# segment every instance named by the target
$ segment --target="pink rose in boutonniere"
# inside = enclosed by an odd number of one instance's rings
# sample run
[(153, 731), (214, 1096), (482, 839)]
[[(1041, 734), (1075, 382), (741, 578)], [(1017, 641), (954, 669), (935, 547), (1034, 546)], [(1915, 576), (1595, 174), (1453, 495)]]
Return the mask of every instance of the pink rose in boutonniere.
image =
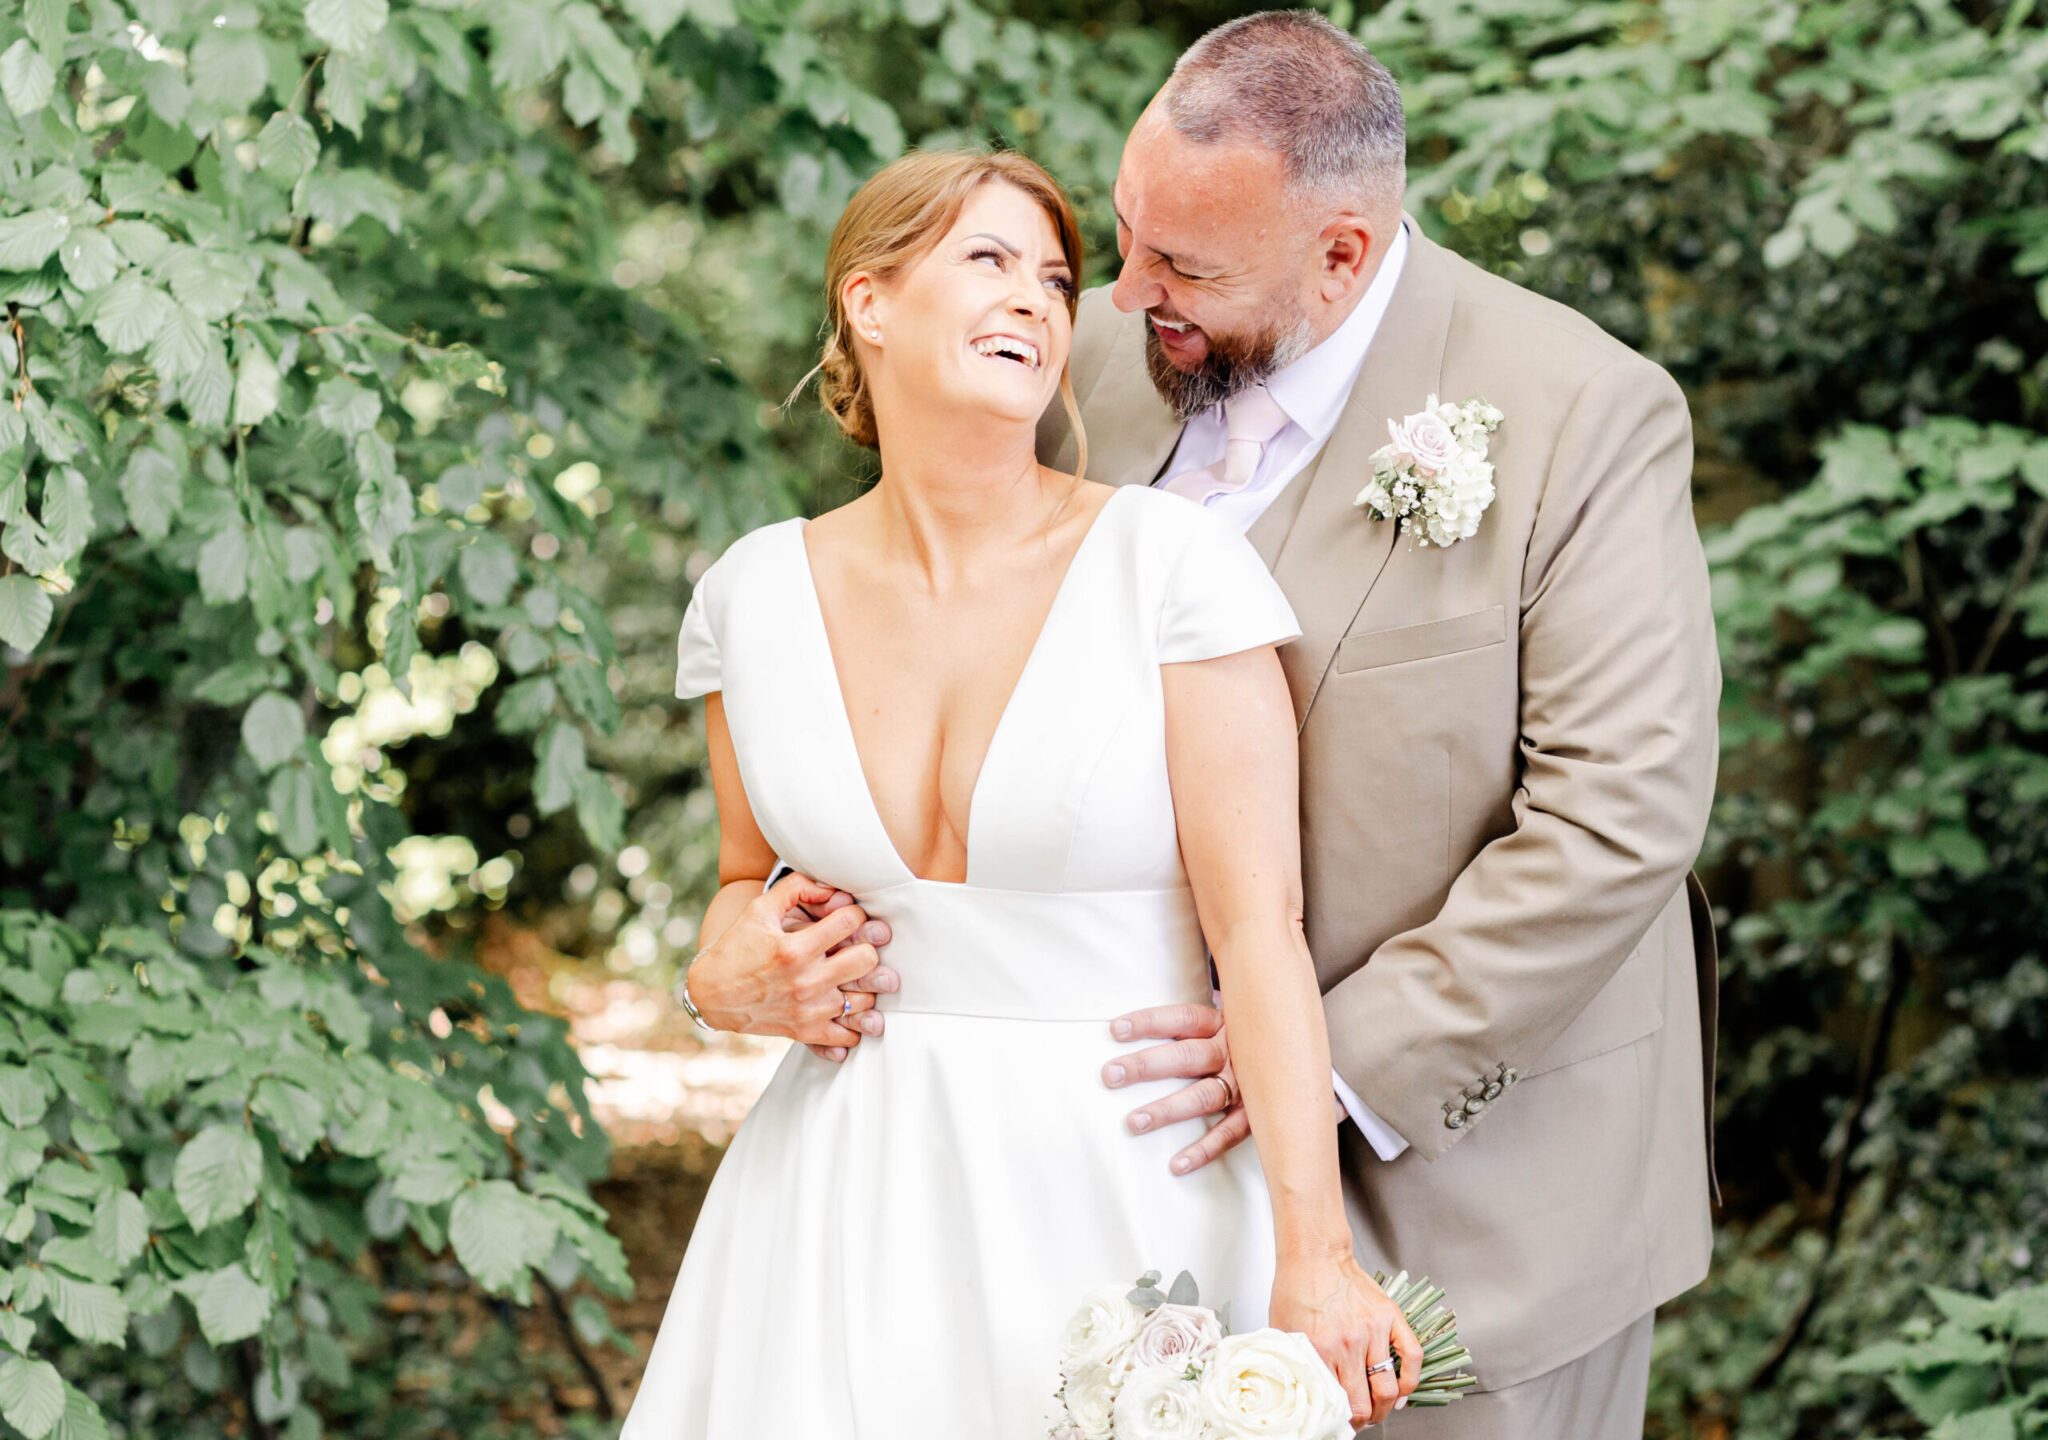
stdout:
[(1493, 465), (1487, 457), (1491, 433), (1502, 423), (1502, 412), (1478, 397), (1456, 404), (1442, 403), (1432, 394), (1424, 410), (1389, 423), (1390, 443), (1372, 454), (1373, 477), (1352, 502), (1375, 519), (1394, 521), (1420, 545), (1445, 547), (1476, 533), (1480, 518), (1495, 498)]

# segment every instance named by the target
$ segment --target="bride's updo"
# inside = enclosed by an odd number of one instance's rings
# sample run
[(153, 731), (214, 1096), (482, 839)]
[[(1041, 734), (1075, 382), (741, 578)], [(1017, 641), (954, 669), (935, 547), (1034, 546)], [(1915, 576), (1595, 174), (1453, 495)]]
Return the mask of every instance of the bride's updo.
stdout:
[[(871, 449), (879, 447), (875, 419), (862, 362), (856, 352), (839, 294), (848, 275), (863, 271), (885, 280), (917, 260), (953, 226), (970, 192), (986, 182), (1008, 183), (1035, 200), (1051, 219), (1073, 276), (1082, 274), (1083, 246), (1072, 208), (1059, 184), (1035, 162), (1017, 153), (915, 152), (885, 166), (855, 193), (836, 224), (826, 262), (827, 313), (819, 367), (821, 403), (851, 441)], [(1063, 374), (1062, 393), (1072, 410), (1070, 383)], [(1071, 294), (1066, 302), (1071, 318), (1077, 301)]]

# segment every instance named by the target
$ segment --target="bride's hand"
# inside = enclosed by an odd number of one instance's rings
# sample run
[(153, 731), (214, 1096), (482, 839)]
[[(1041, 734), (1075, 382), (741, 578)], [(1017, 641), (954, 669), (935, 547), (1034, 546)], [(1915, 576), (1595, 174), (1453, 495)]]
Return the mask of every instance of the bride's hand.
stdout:
[[(1347, 1251), (1323, 1259), (1280, 1262), (1268, 1319), (1273, 1328), (1304, 1333), (1336, 1375), (1350, 1398), (1353, 1425), (1378, 1424), (1417, 1386), (1422, 1362), (1421, 1347), (1401, 1311)], [(1370, 1367), (1387, 1360), (1390, 1354), (1399, 1356), (1398, 1377), (1391, 1367), (1369, 1374)]]

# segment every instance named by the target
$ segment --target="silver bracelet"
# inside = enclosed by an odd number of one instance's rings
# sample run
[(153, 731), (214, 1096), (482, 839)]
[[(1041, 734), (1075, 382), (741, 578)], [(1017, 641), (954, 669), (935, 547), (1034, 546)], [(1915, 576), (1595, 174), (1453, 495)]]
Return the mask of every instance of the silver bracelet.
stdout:
[(716, 1033), (716, 1028), (709, 1024), (691, 997), (688, 986), (688, 968), (675, 986), (675, 996), (686, 1013), (695, 1024), (707, 1031)]

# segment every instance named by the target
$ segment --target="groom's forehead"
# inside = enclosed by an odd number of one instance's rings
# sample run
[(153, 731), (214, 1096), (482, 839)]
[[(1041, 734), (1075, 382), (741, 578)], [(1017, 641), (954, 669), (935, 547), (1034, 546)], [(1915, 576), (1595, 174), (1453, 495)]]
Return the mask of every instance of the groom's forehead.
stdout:
[(1251, 145), (1197, 144), (1176, 135), (1166, 142), (1128, 145), (1110, 198), (1117, 217), (1141, 243), (1169, 259), (1221, 263), (1233, 252), (1266, 236), (1281, 219), (1283, 175), (1277, 155)]

